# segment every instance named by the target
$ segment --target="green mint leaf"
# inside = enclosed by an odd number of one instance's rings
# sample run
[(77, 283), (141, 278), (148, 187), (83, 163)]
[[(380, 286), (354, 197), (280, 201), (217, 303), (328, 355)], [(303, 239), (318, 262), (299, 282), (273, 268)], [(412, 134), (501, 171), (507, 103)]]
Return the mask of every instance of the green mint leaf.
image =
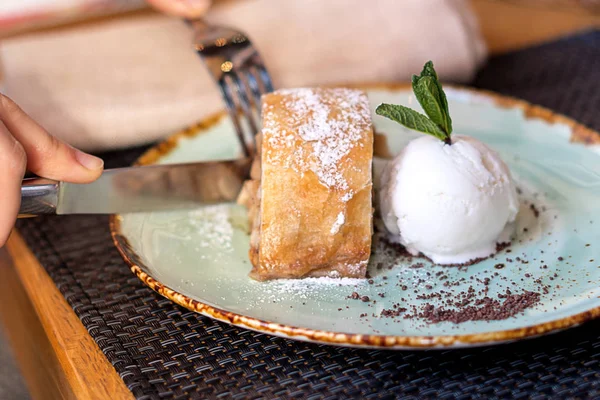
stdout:
[(435, 122), (423, 115), (409, 108), (399, 105), (385, 104), (385, 103), (378, 106), (375, 114), (383, 116), (401, 124), (410, 129), (429, 134), (449, 144), (449, 136)]
[(422, 71), (419, 77), (429, 76), (435, 78), (433, 79), (438, 80), (438, 77), (433, 65), (432, 61), (428, 61), (424, 66)]
[(449, 108), (446, 96), (444, 91), (443, 91), (441, 83), (436, 78), (436, 84), (438, 87), (441, 107), (445, 110), (445, 118), (446, 118), (444, 126), (449, 137), (452, 132), (452, 121), (449, 112)]
[(426, 115), (435, 123), (448, 135), (448, 127), (446, 123), (448, 119), (446, 116), (446, 111), (443, 107), (439, 90), (435, 80), (430, 76), (426, 76), (418, 79), (413, 85), (413, 90)]
[(436, 72), (431, 61), (428, 61), (425, 65), (420, 75), (413, 75), (412, 80), (412, 86), (416, 97), (428, 117), (440, 127), (446, 134), (449, 139), (452, 129), (452, 122), (449, 113), (447, 99), (440, 83)]
[(414, 87), (418, 82), (421, 77), (421, 76), (416, 75), (412, 75), (412, 85), (413, 89)]

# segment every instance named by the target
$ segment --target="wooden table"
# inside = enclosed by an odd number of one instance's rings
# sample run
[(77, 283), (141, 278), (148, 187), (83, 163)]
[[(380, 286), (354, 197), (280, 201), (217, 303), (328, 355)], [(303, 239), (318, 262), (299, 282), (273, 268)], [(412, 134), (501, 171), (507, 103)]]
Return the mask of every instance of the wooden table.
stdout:
[(32, 397), (38, 399), (133, 399), (132, 395), (114, 369), (102, 353), (77, 316), (17, 232), (13, 232), (5, 250), (0, 250), (0, 316)]
[[(65, 398), (90, 399), (132, 399), (131, 394), (45, 271), (17, 233), (13, 233), (5, 249), (0, 252), (0, 269), (2, 273), (0, 281), (0, 316), (33, 399)], [(473, 0), (473, 6), (482, 24), (482, 31), (492, 54), (508, 51), (589, 27), (600, 27), (600, 15), (590, 14), (576, 7), (559, 11), (536, 7), (521, 6), (517, 3), (492, 0)]]

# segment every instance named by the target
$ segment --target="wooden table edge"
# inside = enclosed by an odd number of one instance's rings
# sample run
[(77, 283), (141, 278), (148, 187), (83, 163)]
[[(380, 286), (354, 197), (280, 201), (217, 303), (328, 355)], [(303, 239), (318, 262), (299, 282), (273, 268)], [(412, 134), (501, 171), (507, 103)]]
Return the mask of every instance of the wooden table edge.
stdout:
[(9, 257), (5, 254), (0, 260), (0, 267), (3, 279), (0, 279), (0, 314), (7, 337), (13, 349), (20, 368), (33, 399), (63, 398), (68, 399), (133, 399), (133, 396), (72, 309), (18, 232), (14, 231), (6, 246)]

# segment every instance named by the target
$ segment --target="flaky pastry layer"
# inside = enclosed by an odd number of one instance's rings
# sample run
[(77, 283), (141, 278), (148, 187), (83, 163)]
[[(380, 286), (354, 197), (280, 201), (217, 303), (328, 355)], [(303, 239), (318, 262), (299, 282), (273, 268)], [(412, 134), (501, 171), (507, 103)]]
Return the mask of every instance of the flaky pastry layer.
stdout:
[(358, 90), (317, 88), (281, 90), (263, 96), (262, 103), (263, 128), (261, 133), (259, 153), (240, 201), (248, 207), (252, 230), (250, 256), (253, 267), (251, 277), (258, 280), (315, 276), (364, 277), (370, 253), (372, 230), (372, 178), (373, 132), (366, 93)]

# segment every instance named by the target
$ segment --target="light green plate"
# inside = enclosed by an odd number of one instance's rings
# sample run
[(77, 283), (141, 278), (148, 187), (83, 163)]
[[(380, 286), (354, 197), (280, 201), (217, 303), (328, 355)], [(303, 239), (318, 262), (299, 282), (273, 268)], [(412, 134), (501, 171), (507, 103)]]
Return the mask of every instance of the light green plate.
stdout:
[[(448, 94), (455, 132), (474, 136), (497, 150), (508, 164), (521, 189), (523, 202), (533, 201), (540, 212), (538, 219), (526, 203), (519, 217), (520, 233), (509, 254), (504, 250), (495, 257), (464, 269), (433, 266), (426, 261), (423, 268), (410, 268), (411, 262), (404, 260), (391, 269), (376, 270), (381, 254), (373, 255), (370, 267), (373, 283), (362, 280), (315, 279), (256, 282), (247, 277), (251, 267), (247, 254), (249, 245), (244, 209), (234, 205), (219, 205), (186, 212), (150, 213), (115, 216), (111, 223), (115, 242), (135, 273), (153, 289), (185, 307), (238, 326), (295, 339), (342, 345), (395, 348), (456, 347), (504, 342), (564, 329), (600, 315), (600, 151), (598, 134), (566, 118), (520, 101), (468, 89), (450, 88)], [(515, 294), (528, 290), (541, 294), (538, 304), (506, 320), (428, 323), (421, 318), (409, 319), (380, 317), (381, 312), (396, 303), (403, 307), (420, 309), (426, 301), (438, 306), (471, 286), (478, 292), (485, 289), (484, 278), (491, 278), (487, 295), (493, 298), (509, 289)], [(215, 118), (174, 137), (142, 158), (140, 162), (176, 163), (237, 156), (240, 151), (232, 125), (226, 118)], [(368, 88), (372, 109), (382, 102), (418, 106), (406, 86), (378, 86)], [(390, 147), (395, 153), (417, 135), (382, 117), (374, 116), (375, 130), (387, 134)], [(416, 297), (446, 290), (441, 299), (421, 300)], [(370, 297), (371, 302), (349, 299), (352, 291)]]

